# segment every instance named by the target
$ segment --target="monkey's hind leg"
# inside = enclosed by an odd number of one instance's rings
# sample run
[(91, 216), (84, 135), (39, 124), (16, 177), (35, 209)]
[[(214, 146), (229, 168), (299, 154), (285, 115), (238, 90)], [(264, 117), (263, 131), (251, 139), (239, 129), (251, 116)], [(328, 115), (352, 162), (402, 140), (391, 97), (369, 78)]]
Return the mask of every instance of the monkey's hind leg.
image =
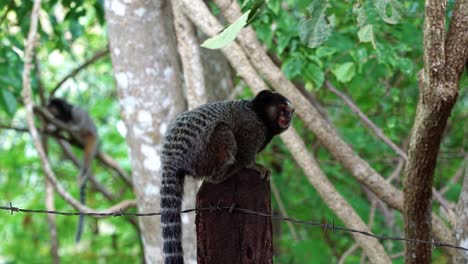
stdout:
[(237, 145), (234, 134), (227, 124), (221, 123), (213, 130), (206, 146), (204, 152), (196, 162), (195, 165), (199, 176), (205, 176), (205, 180), (214, 183), (220, 183), (224, 181), (240, 169), (236, 165)]

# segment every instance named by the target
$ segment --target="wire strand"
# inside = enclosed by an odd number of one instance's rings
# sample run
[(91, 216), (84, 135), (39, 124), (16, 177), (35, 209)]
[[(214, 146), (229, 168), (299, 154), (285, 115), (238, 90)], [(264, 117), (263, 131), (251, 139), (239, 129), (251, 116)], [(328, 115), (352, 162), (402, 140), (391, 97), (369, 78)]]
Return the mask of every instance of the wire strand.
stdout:
[[(282, 216), (259, 212), (250, 209), (235, 207), (234, 205), (228, 206), (220, 206), (219, 204), (214, 206), (195, 208), (183, 210), (180, 213), (186, 213), (206, 211), (213, 212), (218, 211), (225, 211), (229, 213), (238, 212), (263, 217), (267, 217), (273, 220), (287, 221), (296, 224), (306, 225), (323, 228), (325, 232), (329, 230), (334, 231), (339, 231), (353, 233), (375, 238), (382, 241), (388, 240), (409, 242), (427, 244), (431, 245), (434, 247), (442, 247), (451, 248), (459, 250), (468, 251), (468, 248), (463, 247), (442, 242), (421, 240), (417, 239), (412, 239), (401, 237), (397, 237), (378, 235), (365, 231), (348, 228), (335, 225), (334, 220), (331, 224), (329, 223), (318, 222), (301, 220)], [(116, 212), (100, 213), (68, 212), (45, 210), (26, 209), (14, 207), (10, 201), (9, 206), (0, 206), (0, 210), (8, 211), (12, 214), (16, 212), (59, 215), (68, 216), (97, 216), (101, 217), (110, 216), (115, 217), (132, 216), (137, 217), (160, 216), (161, 212), (144, 213), (124, 212), (122, 209)]]

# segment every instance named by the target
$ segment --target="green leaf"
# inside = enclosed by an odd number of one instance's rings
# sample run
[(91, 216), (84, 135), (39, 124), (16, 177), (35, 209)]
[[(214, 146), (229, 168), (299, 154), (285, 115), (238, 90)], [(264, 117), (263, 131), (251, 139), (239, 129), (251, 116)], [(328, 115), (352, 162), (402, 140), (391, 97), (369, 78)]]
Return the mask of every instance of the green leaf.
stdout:
[(5, 88), (1, 88), (1, 92), (0, 94), (3, 107), (6, 111), (11, 118), (16, 112), (17, 108), (17, 104), (15, 96), (9, 90)]
[(286, 60), (282, 66), (282, 69), (285, 74), (288, 78), (288, 79), (292, 79), (300, 75), (303, 66), (303, 62), (300, 57), (293, 57), (287, 60)]
[(373, 40), (373, 26), (369, 24), (360, 28), (358, 32), (358, 35), (360, 42), (372, 42)]
[(268, 2), (268, 5), (271, 10), (272, 10), (275, 15), (278, 15), (282, 10), (281, 6), (282, 2), (281, 0), (272, 0)]
[(318, 48), (317, 48), (316, 52), (316, 56), (320, 58), (327, 57), (333, 55), (337, 50), (335, 48), (326, 46), (322, 46)]
[(240, 17), (233, 23), (221, 32), (221, 33), (206, 40), (200, 46), (210, 49), (220, 49), (233, 42), (236, 37), (242, 29), (247, 23), (248, 18), (250, 13), (250, 9)]
[(327, 40), (330, 36), (334, 27), (335, 23), (335, 19), (334, 15), (327, 17), (325, 12), (329, 5), (327, 1), (323, 0), (316, 0), (309, 5), (308, 9), (310, 13), (310, 19), (302, 18), (299, 25), (299, 34), (301, 41), (309, 47), (314, 48), (319, 46)]
[(321, 87), (323, 83), (324, 79), (324, 73), (321, 68), (316, 65), (313, 63), (309, 63), (304, 71), (304, 76), (307, 81), (312, 82), (315, 86), (316, 87)]
[(334, 74), (338, 81), (345, 83), (351, 81), (355, 74), (356, 70), (355, 64), (351, 62), (346, 62), (346, 63), (335, 65), (332, 68), (332, 73)]
[(79, 20), (72, 20), (70, 24), (70, 28), (69, 28), (72, 35), (72, 39), (75, 40), (79, 37), (84, 33), (84, 27), (77, 21)]
[(403, 8), (401, 4), (396, 0), (374, 0), (374, 4), (378, 13), (385, 22), (391, 24), (397, 24), (401, 19), (401, 15)]
[(358, 34), (358, 35), (360, 42), (371, 42), (375, 50), (376, 48), (375, 38), (374, 36), (373, 25), (369, 24), (367, 24), (359, 29)]
[(353, 12), (356, 17), (358, 27), (362, 27), (363, 25), (367, 24), (367, 19), (365, 11), (362, 5), (358, 3), (353, 6)]

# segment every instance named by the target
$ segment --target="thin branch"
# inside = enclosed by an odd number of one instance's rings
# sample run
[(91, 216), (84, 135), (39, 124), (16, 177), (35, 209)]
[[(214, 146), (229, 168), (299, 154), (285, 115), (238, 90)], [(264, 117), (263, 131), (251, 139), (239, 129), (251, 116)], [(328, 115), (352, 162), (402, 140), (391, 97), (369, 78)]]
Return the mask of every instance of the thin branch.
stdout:
[(340, 258), (338, 262), (338, 264), (344, 264), (347, 257), (348, 257), (354, 253), (359, 247), (357, 243), (354, 244), (346, 250)]
[(31, 137), (38, 153), (45, 175), (59, 195), (72, 206), (81, 212), (89, 213), (90, 212), (117, 212), (136, 205), (135, 201), (126, 200), (105, 210), (98, 211), (82, 205), (82, 204), (71, 196), (59, 183), (51, 167), (39, 138), (37, 128), (35, 127), (33, 111), (33, 105), (31, 93), (30, 72), (32, 67), (31, 62), (32, 54), (34, 47), (37, 31), (38, 15), (41, 3), (41, 0), (35, 0), (32, 8), (30, 27), (26, 43), (26, 49), (24, 55), (24, 66), (22, 75), (23, 79), (22, 88), (23, 86), (22, 95), (26, 111), (26, 117)]
[[(93, 174), (91, 174), (90, 176), (89, 174), (89, 179), (92, 184), (93, 189), (94, 188), (104, 196), (108, 200), (111, 202), (115, 202), (117, 199), (116, 195), (114, 194), (106, 188), (99, 182), (98, 182)], [(80, 162), (76, 156), (73, 153), (68, 142), (63, 140), (58, 140), (58, 142), (62, 148), (63, 151), (76, 167), (80, 168)], [(131, 218), (125, 218), (126, 222), (127, 221), (134, 227), (138, 234), (140, 234), (140, 231), (139, 226), (136, 220)]]
[[(465, 246), (468, 239), (468, 228), (467, 230), (468, 222), (468, 167), (465, 171), (464, 180), (462, 184), (462, 188), (461, 192), (457, 206), (457, 220), (454, 226), (454, 233), (457, 240), (457, 244), (461, 246)], [(468, 263), (468, 251), (467, 251), (453, 259), (453, 263)]]
[(405, 159), (401, 158), (400, 158), (397, 165), (393, 171), (390, 175), (386, 180), (390, 183), (395, 180), (400, 178), (401, 172), (403, 171), (405, 164)]
[[(368, 226), (367, 224), (369, 230), (372, 230), (372, 227), (374, 223), (375, 217), (375, 213), (377, 205), (378, 200), (374, 198), (371, 202), (371, 206), (369, 214)], [(363, 253), (365, 252), (362, 252), (361, 257), (360, 263), (362, 264), (366, 262), (367, 256)]]
[(33, 57), (35, 73), (38, 84), (38, 91), (41, 105), (44, 106), (47, 104), (45, 93), (45, 91), (41, 76), (41, 71), (39, 63), (37, 59), (37, 53), (38, 52), (34, 51)]
[(242, 91), (245, 85), (245, 84), (241, 79), (232, 90), (227, 99), (230, 100), (235, 100), (237, 97)]
[[(288, 217), (288, 214), (285, 207), (280, 195), (279, 191), (274, 181), (270, 181), (271, 189), (273, 192), (274, 197), (278, 204), (279, 209), (282, 215), (286, 217)], [(291, 223), (287, 223), (289, 229), (292, 236), (295, 241), (297, 241), (300, 239), (299, 238), (295, 229), (294, 225)]]
[(108, 167), (115, 171), (117, 174), (126, 184), (128, 186), (133, 190), (133, 183), (131, 178), (119, 164), (107, 154), (103, 152), (98, 152), (97, 155), (98, 160)]
[(432, 189), (432, 193), (435, 200), (438, 201), (441, 206), (445, 211), (449, 219), (452, 224), (456, 222), (456, 215), (453, 209), (455, 207), (454, 206), (450, 204), (448, 200), (443, 197), (433, 186)]
[(459, 167), (454, 175), (446, 185), (439, 190), (439, 192), (442, 196), (443, 195), (449, 190), (451, 186), (459, 181), (460, 181), (461, 177), (462, 177), (465, 170), (468, 170), (466, 167), (468, 164), (468, 154), (467, 152), (462, 162), (461, 163), (460, 167)]
[(395, 259), (404, 257), (404, 251), (390, 255), (390, 257), (391, 259)]
[[(90, 172), (89, 179), (92, 184), (93, 188), (94, 188), (99, 192), (103, 194), (108, 200), (113, 201), (117, 200), (117, 197), (113, 193), (108, 190), (101, 184), (97, 181), (94, 174)], [(58, 140), (58, 142), (66, 156), (68, 157), (77, 168), (81, 168), (81, 163), (71, 150), (70, 146), (67, 142), (62, 140)]]
[(106, 47), (106, 48), (102, 50), (97, 52), (94, 56), (89, 59), (72, 71), (61, 80), (53, 89), (50, 94), (50, 97), (53, 97), (58, 89), (69, 79), (75, 77), (79, 72), (95, 62), (101, 58), (109, 54), (109, 47)]
[(353, 112), (358, 116), (361, 121), (374, 132), (374, 134), (386, 144), (393, 150), (402, 158), (405, 160), (408, 158), (405, 152), (383, 133), (383, 131), (369, 119), (365, 113), (347, 96), (334, 87), (329, 81), (325, 81), (325, 87), (339, 97), (351, 110)]

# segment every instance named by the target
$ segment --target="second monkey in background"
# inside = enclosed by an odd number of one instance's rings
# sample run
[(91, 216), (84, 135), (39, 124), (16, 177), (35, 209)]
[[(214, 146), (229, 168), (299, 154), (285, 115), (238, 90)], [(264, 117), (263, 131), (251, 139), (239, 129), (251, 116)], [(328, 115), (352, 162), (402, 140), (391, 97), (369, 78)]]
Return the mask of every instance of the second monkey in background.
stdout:
[[(70, 104), (62, 98), (52, 98), (49, 103), (47, 108), (54, 116), (56, 118), (70, 126), (70, 129), (75, 136), (84, 144), (83, 161), (80, 170), (79, 179), (78, 179), (80, 191), (80, 203), (85, 205), (86, 195), (86, 186), (89, 175), (92, 162), (97, 152), (99, 140), (96, 127), (88, 112), (82, 108)], [(80, 214), (75, 240), (77, 243), (80, 241), (84, 222), (84, 216)]]

